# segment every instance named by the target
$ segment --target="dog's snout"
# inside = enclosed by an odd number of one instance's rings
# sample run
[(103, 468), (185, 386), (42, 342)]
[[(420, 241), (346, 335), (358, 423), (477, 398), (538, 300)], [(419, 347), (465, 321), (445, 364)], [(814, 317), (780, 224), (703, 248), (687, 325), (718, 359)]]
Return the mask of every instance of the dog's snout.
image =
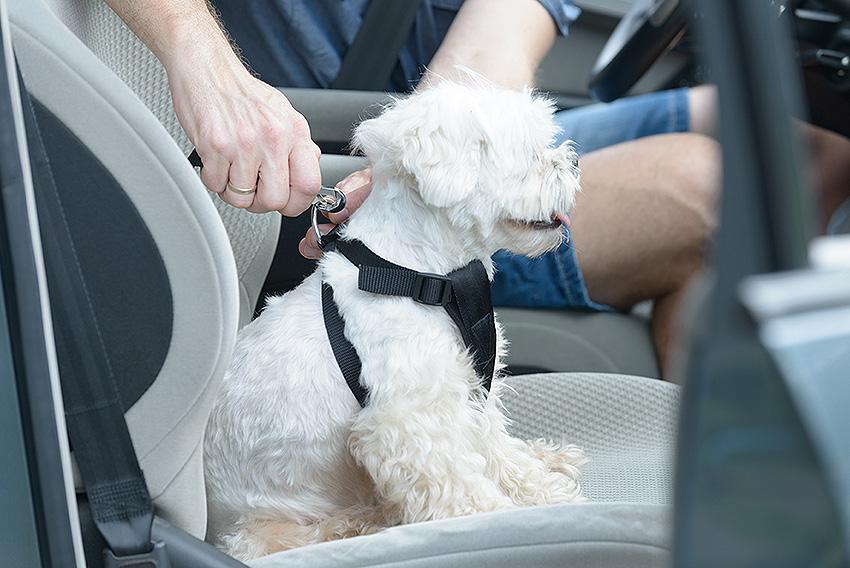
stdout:
[(552, 150), (552, 158), (553, 164), (556, 169), (565, 169), (571, 172), (572, 174), (577, 175), (579, 171), (579, 158), (571, 141), (567, 141)]
[(557, 159), (561, 160), (562, 162), (567, 163), (574, 168), (578, 169), (579, 163), (578, 153), (575, 148), (574, 141), (568, 140), (563, 142), (554, 149), (554, 153)]

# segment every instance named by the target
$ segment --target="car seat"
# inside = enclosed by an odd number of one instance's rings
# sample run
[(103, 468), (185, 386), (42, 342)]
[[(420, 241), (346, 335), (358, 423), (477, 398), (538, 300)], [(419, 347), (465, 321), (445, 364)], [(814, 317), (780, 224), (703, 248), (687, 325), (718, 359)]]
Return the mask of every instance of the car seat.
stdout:
[[(128, 426), (158, 514), (183, 531), (203, 539), (206, 523), (201, 440), (216, 390), (228, 362), (240, 321), (250, 317), (251, 295), (259, 291), (261, 267), (278, 219), (235, 221), (240, 212), (216, 209), (185, 157), (186, 143), (173, 118), (162, 72), (110, 10), (98, 0), (10, 0), (13, 44), (24, 82), (40, 114), (54, 126), (45, 133), (48, 156), (69, 146), (91, 158), (89, 170), (75, 163), (53, 171), (58, 176), (90, 176), (92, 169), (113, 180), (107, 197), (90, 192), (75, 213), (90, 221), (84, 232), (118, 241), (102, 247), (88, 235), (92, 262), (86, 279), (96, 285), (95, 308), (121, 313), (123, 302), (134, 305), (130, 321), (117, 317), (109, 342), (114, 366), (130, 373), (135, 362), (144, 367), (143, 387), (131, 393), (120, 384)], [(399, 527), (378, 534), (278, 553), (251, 563), (256, 566), (312, 565), (463, 566), (486, 563), (495, 566), (579, 564), (585, 566), (660, 566), (666, 564), (669, 548), (667, 507), (671, 498), (671, 463), (679, 388), (659, 381), (634, 377), (587, 373), (534, 375), (512, 379), (516, 394), (505, 399), (517, 436), (562, 438), (585, 448), (591, 460), (583, 482), (591, 503), (519, 510)], [(164, 293), (149, 296), (157, 301), (145, 311), (134, 292), (157, 278)], [(133, 266), (142, 248), (159, 259), (156, 278)], [(121, 271), (100, 269), (114, 263), (139, 279), (128, 288), (113, 288), (111, 278)], [(123, 209), (116, 213), (98, 198), (121, 200)], [(151, 354), (148, 345), (162, 345), (161, 353)]]

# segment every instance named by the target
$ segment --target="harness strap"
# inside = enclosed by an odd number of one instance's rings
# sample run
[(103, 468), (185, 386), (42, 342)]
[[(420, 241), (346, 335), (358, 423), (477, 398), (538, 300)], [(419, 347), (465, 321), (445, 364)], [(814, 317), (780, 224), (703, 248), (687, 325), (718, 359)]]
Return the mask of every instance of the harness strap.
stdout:
[[(484, 265), (477, 260), (446, 275), (418, 272), (392, 263), (380, 257), (359, 241), (329, 240), (323, 243), (325, 251), (336, 250), (359, 268), (358, 289), (371, 293), (411, 298), (415, 301), (426, 305), (443, 307), (459, 329), (465, 345), (470, 349), (476, 374), (482, 378), (483, 385), (489, 392), (495, 368), (496, 335), (489, 281)], [(361, 406), (365, 406), (367, 392), (359, 381), (361, 363), (356, 351), (344, 335), (344, 322), (333, 299), (332, 287), (323, 282), (322, 296), (324, 320), (334, 355), (350, 388)]]
[(354, 347), (347, 339), (344, 334), (345, 325), (334, 299), (333, 288), (323, 281), (322, 286), (322, 302), (324, 322), (334, 356), (351, 391), (362, 408), (366, 405), (368, 393), (359, 381), (362, 365), (361, 361)]

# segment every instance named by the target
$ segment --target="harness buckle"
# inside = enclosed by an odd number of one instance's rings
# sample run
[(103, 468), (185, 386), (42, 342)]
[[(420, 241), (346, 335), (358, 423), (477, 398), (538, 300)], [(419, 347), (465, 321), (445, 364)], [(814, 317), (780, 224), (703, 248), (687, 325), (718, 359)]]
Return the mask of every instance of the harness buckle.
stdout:
[[(442, 275), (427, 273), (416, 273), (411, 297), (415, 301), (422, 304), (434, 306), (444, 306), (450, 302), (452, 298), (452, 283), (450, 278)], [(435, 293), (431, 283), (439, 283), (441, 289)]]

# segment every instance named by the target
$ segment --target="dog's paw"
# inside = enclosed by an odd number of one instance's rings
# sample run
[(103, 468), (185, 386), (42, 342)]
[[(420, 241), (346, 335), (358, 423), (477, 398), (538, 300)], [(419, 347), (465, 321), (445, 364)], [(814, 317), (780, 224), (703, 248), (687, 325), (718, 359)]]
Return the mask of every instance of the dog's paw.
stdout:
[(361, 506), (357, 505), (340, 511), (332, 516), (306, 524), (284, 519), (266, 519), (244, 518), (239, 521), (231, 532), (220, 536), (221, 547), (226, 553), (243, 562), (271, 554), (311, 544), (376, 533), (388, 527), (388, 521), (382, 510), (375, 506)]
[(550, 504), (582, 501), (579, 466), (587, 462), (582, 451), (574, 446), (563, 446), (542, 440), (533, 440), (520, 445), (523, 450), (516, 452), (502, 463), (500, 474), (500, 484), (505, 492), (517, 506), (536, 506)]
[(537, 459), (541, 460), (550, 471), (561, 473), (573, 479), (577, 480), (580, 476), (580, 472), (579, 468), (584, 465), (589, 461), (582, 450), (576, 446), (572, 445), (562, 445), (543, 439), (529, 440), (527, 443), (532, 453)]

